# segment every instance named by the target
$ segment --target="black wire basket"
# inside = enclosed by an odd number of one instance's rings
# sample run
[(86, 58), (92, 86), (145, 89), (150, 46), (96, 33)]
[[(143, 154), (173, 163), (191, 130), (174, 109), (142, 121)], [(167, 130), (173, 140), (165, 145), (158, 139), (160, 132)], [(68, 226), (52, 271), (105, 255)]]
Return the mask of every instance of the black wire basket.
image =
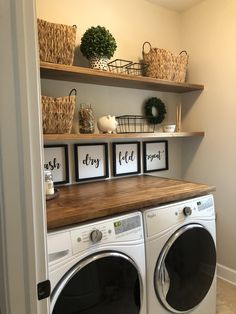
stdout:
[(121, 59), (116, 59), (108, 63), (108, 67), (110, 72), (117, 73), (121, 73), (128, 74), (128, 72), (127, 65), (128, 67), (131, 63), (132, 65), (132, 61), (125, 60)]
[(127, 65), (127, 73), (130, 75), (138, 76), (142, 76), (144, 75), (147, 68), (147, 65), (143, 63), (132, 63), (129, 65)]
[(144, 75), (147, 68), (147, 65), (143, 63), (135, 63), (131, 61), (122, 59), (116, 59), (108, 63), (108, 67), (110, 72), (116, 73), (120, 73), (125, 74), (136, 76), (140, 76)]
[(118, 123), (116, 130), (117, 133), (153, 133), (155, 128), (155, 124), (151, 124), (150, 121), (150, 117), (147, 117), (139, 115), (124, 115), (120, 116), (116, 116), (116, 119)]

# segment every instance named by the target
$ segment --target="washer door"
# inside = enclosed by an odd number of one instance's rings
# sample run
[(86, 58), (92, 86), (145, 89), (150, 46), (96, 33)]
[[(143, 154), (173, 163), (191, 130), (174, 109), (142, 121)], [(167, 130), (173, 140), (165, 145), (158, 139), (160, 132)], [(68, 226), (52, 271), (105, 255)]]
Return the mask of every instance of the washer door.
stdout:
[(176, 231), (166, 243), (160, 255), (156, 265), (154, 277), (154, 284), (156, 295), (164, 307), (173, 313), (185, 313), (189, 311), (199, 304), (203, 300), (210, 288), (214, 278), (216, 263), (216, 249), (214, 240), (208, 230), (200, 224), (189, 224)]
[(134, 261), (127, 256), (123, 254), (115, 252), (104, 252), (94, 255), (92, 255), (78, 263), (70, 270), (65, 275), (57, 285), (54, 290), (51, 297), (51, 313), (56, 314), (103, 314), (107, 313), (118, 314), (138, 314), (140, 311), (140, 301), (142, 298), (142, 285), (141, 278)]

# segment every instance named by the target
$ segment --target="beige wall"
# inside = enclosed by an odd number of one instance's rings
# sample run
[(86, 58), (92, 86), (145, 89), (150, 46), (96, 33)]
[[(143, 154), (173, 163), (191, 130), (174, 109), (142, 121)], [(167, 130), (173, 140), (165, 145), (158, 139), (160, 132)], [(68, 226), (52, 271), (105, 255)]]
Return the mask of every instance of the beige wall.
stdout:
[(236, 60), (236, 0), (207, 0), (181, 15), (181, 37), (182, 43), (190, 53), (191, 59), (189, 73), (189, 77), (191, 81), (203, 83), (206, 89), (199, 95), (186, 95), (183, 100), (185, 109), (184, 124), (185, 128), (204, 129), (207, 134), (201, 144), (196, 146), (190, 141), (183, 147), (183, 175), (185, 179), (205, 182), (216, 186), (215, 198), (217, 213), (217, 220), (218, 262), (236, 271), (236, 251), (235, 247), (236, 231), (236, 213), (235, 209), (236, 197), (236, 146), (235, 142), (236, 130), (236, 98), (235, 94)]
[(153, 45), (167, 48), (179, 51), (179, 15), (176, 13), (157, 6), (145, 0), (98, 0), (89, 0), (85, 1), (81, 0), (49, 0), (36, 0), (37, 6), (38, 17), (43, 18), (49, 21), (68, 24), (76, 24), (78, 29), (77, 32), (77, 40), (78, 44), (82, 35), (90, 26), (102, 25), (108, 28), (117, 40), (118, 47), (114, 58), (130, 59), (136, 61), (141, 55), (141, 49), (143, 42), (150, 41)]
[[(37, 7), (38, 17), (52, 22), (65, 23), (71, 25), (76, 24), (78, 28), (77, 33), (77, 44), (79, 45), (81, 37), (87, 28), (98, 25), (102, 25), (109, 29), (116, 39), (118, 47), (113, 59), (118, 58), (138, 61), (142, 56), (142, 43), (148, 40), (156, 47), (165, 47), (174, 51), (180, 51), (180, 25), (179, 14), (162, 8), (144, 0), (132, 0), (128, 1), (122, 0), (102, 0), (98, 1), (92, 0), (87, 1), (77, 0), (58, 1), (54, 0), (37, 0)], [(66, 95), (70, 89), (74, 87), (78, 89), (78, 103), (91, 103), (95, 111), (96, 118), (105, 114), (121, 115), (124, 114), (141, 114), (144, 102), (150, 97), (158, 97), (162, 99), (166, 105), (168, 109), (167, 121), (175, 121), (175, 107), (181, 97), (179, 95), (149, 91), (123, 88), (109, 87), (58, 81), (42, 80), (42, 94), (56, 96)], [(180, 138), (176, 140), (169, 140), (170, 163), (170, 170), (156, 173), (161, 176), (176, 177), (181, 178), (181, 148), (182, 142)], [(76, 64), (81, 65), (87, 65), (86, 60), (76, 53)], [(73, 156), (71, 150), (71, 164), (73, 164)], [(73, 181), (73, 166), (71, 180)]]
[[(38, 17), (54, 22), (78, 25), (77, 38), (77, 44), (79, 44), (81, 36), (88, 27), (100, 24), (108, 28), (117, 40), (118, 48), (114, 58), (130, 59), (136, 62), (141, 56), (141, 47), (143, 42), (147, 40), (151, 42), (154, 47), (161, 47), (177, 51), (185, 48), (190, 54), (188, 81), (205, 84), (205, 91), (189, 93), (182, 97), (183, 107), (183, 126), (185, 130), (205, 130), (206, 136), (202, 139), (169, 140), (170, 156), (170, 171), (158, 172), (157, 175), (175, 177), (215, 185), (217, 189), (215, 196), (217, 213), (218, 247), (218, 262), (226, 266), (236, 270), (236, 253), (234, 239), (236, 239), (235, 186), (236, 170), (235, 163), (236, 147), (235, 143), (236, 125), (235, 87), (236, 59), (236, 0), (206, 0), (180, 15), (174, 12), (162, 8), (144, 0), (116, 1), (117, 0), (85, 1), (79, 0), (57, 1), (37, 0)], [(142, 112), (142, 103), (149, 97), (156, 96), (161, 98), (166, 104), (168, 108), (168, 121), (174, 120), (174, 109), (181, 96), (171, 94), (148, 91), (70, 83), (42, 80), (42, 94), (57, 96), (67, 94), (68, 90), (73, 87), (79, 88), (78, 103), (85, 102), (92, 103), (95, 110), (96, 117), (109, 113), (118, 115), (123, 114), (138, 114)], [(79, 56), (76, 60), (76, 64), (87, 65), (86, 60)]]
[[(236, 270), (236, 253), (234, 239), (236, 239), (235, 187), (236, 169), (235, 163), (236, 147), (235, 143), (236, 127), (235, 85), (236, 65), (236, 0), (206, 0), (180, 15), (172, 11), (164, 9), (144, 0), (118, 1), (114, 0), (88, 1), (77, 0), (57, 1), (37, 0), (37, 7), (38, 17), (54, 22), (72, 24), (76, 24), (78, 28), (77, 35), (77, 45), (85, 30), (91, 26), (102, 25), (108, 28), (117, 40), (119, 46), (113, 58), (121, 58), (136, 61), (141, 57), (141, 47), (143, 42), (147, 40), (151, 42), (154, 47), (161, 47), (177, 51), (184, 48), (190, 53), (188, 81), (205, 84), (205, 89), (202, 93), (197, 92), (189, 93), (182, 97), (183, 107), (183, 127), (187, 130), (205, 130), (206, 136), (202, 139), (169, 140), (170, 158), (170, 171), (158, 172), (157, 175), (175, 177), (215, 185), (217, 189), (215, 196), (217, 213), (218, 247), (218, 262), (226, 266)], [(155, 96), (161, 98), (166, 104), (168, 108), (168, 121), (174, 120), (174, 109), (181, 96), (171, 94), (129, 89), (50, 81), (42, 80), (42, 94), (57, 96), (67, 94), (68, 90), (73, 87), (79, 88), (78, 103), (85, 102), (93, 103), (96, 117), (109, 113), (117, 115), (124, 114), (138, 114), (142, 112), (142, 103), (149, 97)], [(76, 64), (87, 65), (86, 60), (80, 56), (76, 58)]]

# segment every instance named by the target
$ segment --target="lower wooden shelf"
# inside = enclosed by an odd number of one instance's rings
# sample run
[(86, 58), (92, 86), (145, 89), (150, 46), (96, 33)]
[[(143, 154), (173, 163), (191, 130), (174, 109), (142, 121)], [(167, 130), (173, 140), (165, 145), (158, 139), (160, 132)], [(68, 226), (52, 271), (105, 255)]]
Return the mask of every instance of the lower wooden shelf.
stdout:
[(146, 139), (150, 138), (154, 139), (163, 138), (176, 138), (197, 137), (202, 137), (206, 134), (205, 133), (201, 131), (199, 132), (182, 132), (166, 133), (162, 132), (158, 133), (136, 133), (114, 134), (45, 134), (43, 135), (44, 141), (67, 141), (88, 140), (98, 140), (103, 139), (101, 140), (112, 139), (136, 139), (140, 138), (140, 139), (144, 138)]

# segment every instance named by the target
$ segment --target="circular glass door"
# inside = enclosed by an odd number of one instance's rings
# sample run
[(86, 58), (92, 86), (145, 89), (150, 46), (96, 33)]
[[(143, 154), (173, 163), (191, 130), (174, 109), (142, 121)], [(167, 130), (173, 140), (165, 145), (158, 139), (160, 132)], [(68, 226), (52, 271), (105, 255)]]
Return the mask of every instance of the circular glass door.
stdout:
[(154, 284), (157, 297), (165, 308), (173, 313), (184, 313), (189, 311), (199, 304), (203, 300), (210, 288), (214, 277), (216, 265), (216, 251), (214, 239), (206, 228), (199, 224), (189, 224), (176, 231), (165, 245), (160, 255), (155, 268), (154, 280)]
[(51, 300), (52, 314), (103, 314), (107, 313), (118, 314), (138, 314), (140, 311), (140, 301), (142, 297), (142, 285), (140, 276), (133, 260), (123, 254), (115, 252), (104, 252), (89, 257), (75, 265), (61, 280), (55, 288), (52, 294)]

